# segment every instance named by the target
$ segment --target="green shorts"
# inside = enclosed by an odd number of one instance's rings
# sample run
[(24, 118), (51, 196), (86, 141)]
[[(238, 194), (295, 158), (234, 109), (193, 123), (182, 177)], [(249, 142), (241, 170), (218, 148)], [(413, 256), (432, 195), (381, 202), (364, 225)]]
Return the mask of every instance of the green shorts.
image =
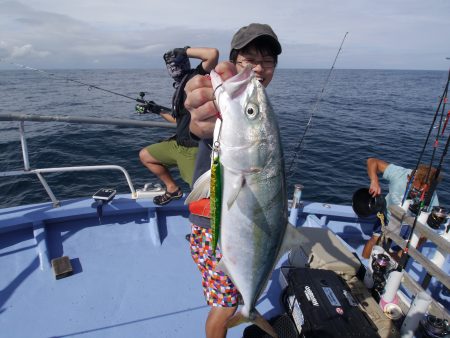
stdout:
[(168, 168), (176, 166), (179, 168), (181, 178), (191, 186), (194, 171), (196, 156), (198, 151), (198, 147), (186, 147), (178, 145), (175, 140), (169, 140), (147, 146), (146, 148), (150, 155), (152, 156)]

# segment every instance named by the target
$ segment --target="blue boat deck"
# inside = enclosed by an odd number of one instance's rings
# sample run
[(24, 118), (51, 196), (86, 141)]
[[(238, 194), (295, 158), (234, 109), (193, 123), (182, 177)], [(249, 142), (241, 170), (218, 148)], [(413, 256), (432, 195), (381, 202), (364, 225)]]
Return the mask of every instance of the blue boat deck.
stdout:
[[(59, 208), (55, 208), (49, 203), (2, 209), (0, 213), (0, 325), (2, 337), (140, 337), (204, 337), (204, 325), (209, 309), (204, 298), (201, 283), (201, 276), (190, 255), (189, 245), (185, 237), (190, 231), (187, 208), (182, 200), (174, 201), (164, 207), (157, 207), (148, 199), (133, 200), (127, 195), (117, 195), (113, 201), (103, 207), (103, 215), (100, 222), (97, 212), (96, 203), (91, 199), (64, 200)], [(365, 241), (370, 237), (373, 219), (358, 219), (350, 206), (305, 202), (299, 213), (296, 226), (327, 227), (344, 240), (348, 248), (360, 256)], [(268, 320), (283, 311), (281, 304), (280, 267), (286, 260), (286, 255), (278, 264), (265, 292), (257, 303), (257, 308)], [(73, 275), (56, 280), (50, 260), (67, 255), (73, 268)], [(247, 325), (243, 324), (228, 331), (228, 338), (241, 337)]]
[[(8, 337), (200, 337), (204, 335), (204, 324), (209, 308), (205, 302), (201, 285), (201, 276), (191, 258), (185, 235), (191, 232), (186, 209), (179, 200), (163, 208), (156, 208), (148, 201), (136, 201), (118, 196), (111, 204), (104, 207), (104, 216), (100, 225), (92, 200), (64, 202), (60, 208), (53, 209), (50, 204), (6, 209), (1, 216), (0, 266), (2, 272), (0, 302), (0, 325), (3, 336)], [(73, 275), (56, 280), (49, 260), (62, 256), (69, 256), (73, 269)], [(278, 312), (279, 299), (269, 299), (263, 296), (258, 309), (269, 316)], [(242, 325), (229, 331), (229, 337), (241, 337), (246, 326)], [(156, 216), (159, 222), (151, 219)]]

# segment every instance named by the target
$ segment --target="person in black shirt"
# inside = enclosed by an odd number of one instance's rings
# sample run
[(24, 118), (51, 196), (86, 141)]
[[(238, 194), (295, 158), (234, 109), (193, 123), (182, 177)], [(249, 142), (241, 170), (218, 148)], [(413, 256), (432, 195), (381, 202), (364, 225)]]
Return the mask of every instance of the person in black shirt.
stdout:
[[(196, 75), (206, 75), (216, 66), (219, 54), (218, 50), (213, 48), (196, 48), (186, 47), (184, 48), (176, 48), (164, 54), (164, 59), (169, 73), (174, 80), (174, 84), (175, 92), (172, 99), (172, 112), (158, 111), (158, 113), (166, 120), (177, 124), (176, 134), (167, 140), (146, 147), (140, 150), (139, 156), (142, 163), (164, 183), (166, 190), (164, 194), (154, 198), (154, 203), (160, 205), (164, 205), (168, 203), (172, 200), (181, 198), (183, 194), (180, 188), (170, 174), (169, 167), (178, 166), (181, 178), (187, 183), (191, 185), (195, 165), (195, 161), (198, 149), (198, 142), (192, 138), (189, 130), (190, 120), (190, 112), (184, 108), (184, 101), (185, 97), (184, 90), (185, 85), (190, 79)], [(190, 66), (189, 58), (196, 58), (202, 60), (200, 64), (192, 70)]]

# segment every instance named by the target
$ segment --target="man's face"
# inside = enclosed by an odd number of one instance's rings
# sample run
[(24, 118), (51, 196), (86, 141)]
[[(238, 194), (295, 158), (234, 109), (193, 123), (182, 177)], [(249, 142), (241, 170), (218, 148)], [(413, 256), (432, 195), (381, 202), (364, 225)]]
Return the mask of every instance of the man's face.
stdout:
[(271, 81), (273, 77), (275, 66), (275, 61), (273, 57), (268, 55), (262, 55), (258, 50), (252, 49), (244, 53), (239, 53), (236, 60), (236, 65), (238, 72), (242, 71), (246, 66), (251, 66), (256, 75), (256, 77), (261, 83), (266, 88)]

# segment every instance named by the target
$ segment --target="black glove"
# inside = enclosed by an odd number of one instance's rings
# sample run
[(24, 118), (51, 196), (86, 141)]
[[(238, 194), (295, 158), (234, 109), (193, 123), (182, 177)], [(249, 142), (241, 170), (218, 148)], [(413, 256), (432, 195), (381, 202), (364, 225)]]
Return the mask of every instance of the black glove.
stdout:
[(186, 52), (188, 48), (191, 48), (188, 46), (183, 47), (185, 48), (175, 48), (166, 52), (163, 57), (166, 63), (174, 62), (174, 61), (178, 63), (184, 59), (188, 57)]
[(183, 48), (176, 48), (165, 53), (163, 56), (170, 76), (177, 82), (181, 81), (182, 77), (191, 69), (189, 58), (187, 55), (186, 50), (191, 47), (187, 46)]
[(147, 103), (147, 108), (148, 112), (159, 115), (161, 112), (161, 108), (153, 101), (149, 101), (148, 105)]
[(139, 114), (147, 114), (151, 113), (159, 115), (160, 114), (162, 110), (160, 106), (158, 105), (153, 101), (150, 101), (145, 104), (137, 104), (135, 107), (136, 112)]

